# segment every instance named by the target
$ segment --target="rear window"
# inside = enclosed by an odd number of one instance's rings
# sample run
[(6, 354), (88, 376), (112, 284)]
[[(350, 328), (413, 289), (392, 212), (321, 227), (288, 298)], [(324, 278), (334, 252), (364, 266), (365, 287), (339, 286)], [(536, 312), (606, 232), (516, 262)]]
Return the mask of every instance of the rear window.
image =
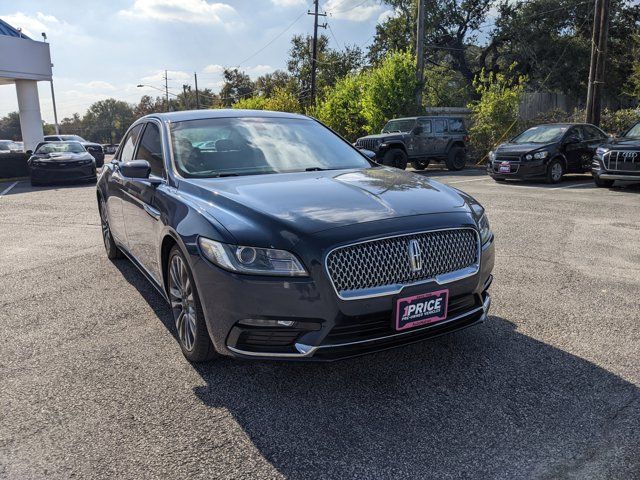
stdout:
[(449, 131), (455, 133), (465, 133), (466, 129), (463, 120), (460, 118), (451, 118), (453, 119), (449, 119)]

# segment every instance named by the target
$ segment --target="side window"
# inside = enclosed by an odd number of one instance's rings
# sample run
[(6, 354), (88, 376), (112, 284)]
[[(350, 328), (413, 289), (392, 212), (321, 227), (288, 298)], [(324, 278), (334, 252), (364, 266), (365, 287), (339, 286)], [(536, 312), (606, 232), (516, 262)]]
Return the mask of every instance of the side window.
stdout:
[(447, 131), (447, 127), (446, 120), (444, 119), (435, 119), (434, 122), (434, 133), (438, 134), (439, 133), (444, 133)]
[(140, 142), (136, 156), (136, 159), (139, 159), (148, 161), (151, 167), (151, 174), (159, 177), (163, 177), (165, 172), (163, 158), (161, 137), (159, 127), (153, 122), (147, 123)]
[(450, 132), (459, 133), (463, 133), (465, 132), (465, 128), (463, 120), (459, 118), (453, 118), (449, 119), (449, 130)]
[(607, 138), (606, 137), (599, 129), (595, 127), (590, 125), (587, 125), (583, 127), (586, 132), (586, 138), (590, 140), (595, 140)]
[(582, 129), (581, 129), (577, 127), (572, 127), (569, 131), (566, 138), (573, 137), (575, 137), (582, 141), (584, 140)]
[(136, 143), (140, 133), (142, 125), (136, 125), (128, 134), (124, 141), (122, 149), (119, 156), (119, 160), (125, 162), (133, 160), (133, 157)]
[(422, 130), (421, 136), (422, 135), (426, 135), (431, 134), (432, 130), (432, 128), (431, 121), (426, 119), (418, 119), (417, 122), (418, 126), (420, 126)]

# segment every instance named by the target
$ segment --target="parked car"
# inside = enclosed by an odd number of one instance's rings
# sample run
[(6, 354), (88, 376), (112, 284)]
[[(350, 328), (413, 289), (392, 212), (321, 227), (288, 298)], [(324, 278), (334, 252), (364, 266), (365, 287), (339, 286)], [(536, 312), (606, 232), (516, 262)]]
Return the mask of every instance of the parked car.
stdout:
[(77, 135), (48, 135), (44, 137), (44, 141), (69, 141), (80, 142), (85, 148), (94, 158), (96, 162), (96, 167), (102, 167), (104, 163), (104, 153), (103, 149), (101, 145), (96, 143), (90, 142)]
[(38, 144), (34, 152), (27, 161), (32, 185), (38, 185), (47, 183), (77, 181), (88, 181), (95, 182), (97, 177), (95, 159), (86, 150), (80, 142), (66, 141), (64, 142), (42, 142)]
[[(206, 361), (218, 354), (249, 358), (273, 358), (295, 360), (332, 360), (406, 344), (470, 326), (486, 319), (491, 300), (488, 293), (494, 261), (494, 239), (483, 207), (468, 195), (417, 174), (378, 165), (320, 123), (305, 116), (278, 112), (235, 110), (200, 110), (154, 114), (141, 118), (130, 127), (113, 162), (106, 164), (98, 180), (97, 195), (105, 248), (109, 259), (125, 255), (139, 268), (170, 305), (181, 350), (190, 361)], [(216, 139), (215, 148), (197, 149), (196, 142)]]
[(449, 170), (461, 170), (466, 163), (468, 136), (464, 121), (457, 117), (421, 117), (400, 118), (391, 120), (385, 125), (380, 134), (362, 137), (357, 139), (355, 146), (359, 148), (364, 148), (375, 152), (377, 161), (384, 165), (399, 168), (404, 170), (409, 161), (416, 170), (424, 170), (431, 161), (444, 162)]
[(107, 154), (115, 154), (116, 151), (119, 146), (119, 144), (106, 144), (102, 145), (104, 153)]
[(21, 147), (18, 143), (11, 140), (0, 140), (0, 154), (9, 153), (17, 153), (22, 152), (22, 148)]
[(590, 171), (592, 159), (597, 147), (610, 138), (596, 126), (589, 124), (543, 124), (532, 127), (519, 134), (507, 142), (500, 145), (493, 151), (488, 154), (487, 173), (496, 181), (504, 181), (508, 179), (542, 179), (549, 183), (559, 183), (565, 173), (584, 173)]
[(612, 187), (616, 180), (640, 182), (640, 121), (620, 137), (600, 146), (596, 150), (591, 169), (596, 186), (601, 187)]

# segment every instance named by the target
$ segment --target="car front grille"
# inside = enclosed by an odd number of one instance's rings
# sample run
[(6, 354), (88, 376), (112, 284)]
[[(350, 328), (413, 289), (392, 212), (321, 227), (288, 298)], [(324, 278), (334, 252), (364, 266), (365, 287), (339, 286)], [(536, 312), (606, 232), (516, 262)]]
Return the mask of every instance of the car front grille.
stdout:
[(640, 172), (640, 151), (620, 150), (612, 150), (607, 152), (603, 156), (603, 164), (605, 169), (613, 171), (630, 172)]
[(380, 142), (376, 139), (372, 139), (362, 138), (357, 140), (357, 146), (359, 146), (372, 151), (376, 151), (378, 146), (378, 142)]
[[(343, 299), (390, 293), (402, 286), (432, 279), (447, 274), (453, 274), (474, 267), (475, 271), (479, 262), (479, 244), (476, 230), (469, 228), (459, 228), (411, 234), (368, 241), (335, 249), (329, 253), (326, 259), (326, 265), (329, 276), (339, 296)], [(414, 258), (417, 251), (419, 258)]]

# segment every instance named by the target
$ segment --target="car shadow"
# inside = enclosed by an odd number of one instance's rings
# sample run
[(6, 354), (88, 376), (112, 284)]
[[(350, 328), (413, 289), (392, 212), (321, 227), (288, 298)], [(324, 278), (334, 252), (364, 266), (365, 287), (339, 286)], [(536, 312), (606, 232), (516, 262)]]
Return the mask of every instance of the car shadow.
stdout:
[[(492, 315), (485, 324), (418, 344), (338, 362), (321, 364), (272, 362), (250, 362), (221, 358), (211, 363), (192, 365), (205, 382), (193, 392), (205, 405), (227, 410), (262, 456), (288, 479), (332, 478), (630, 478), (621, 474), (639, 466), (633, 452), (640, 451), (640, 416), (634, 414), (640, 400), (640, 388), (586, 360), (519, 332), (512, 320)], [(140, 293), (174, 337), (175, 331), (169, 306), (130, 262), (124, 260), (113, 262), (123, 275)], [(593, 463), (608, 470), (589, 475)]]

